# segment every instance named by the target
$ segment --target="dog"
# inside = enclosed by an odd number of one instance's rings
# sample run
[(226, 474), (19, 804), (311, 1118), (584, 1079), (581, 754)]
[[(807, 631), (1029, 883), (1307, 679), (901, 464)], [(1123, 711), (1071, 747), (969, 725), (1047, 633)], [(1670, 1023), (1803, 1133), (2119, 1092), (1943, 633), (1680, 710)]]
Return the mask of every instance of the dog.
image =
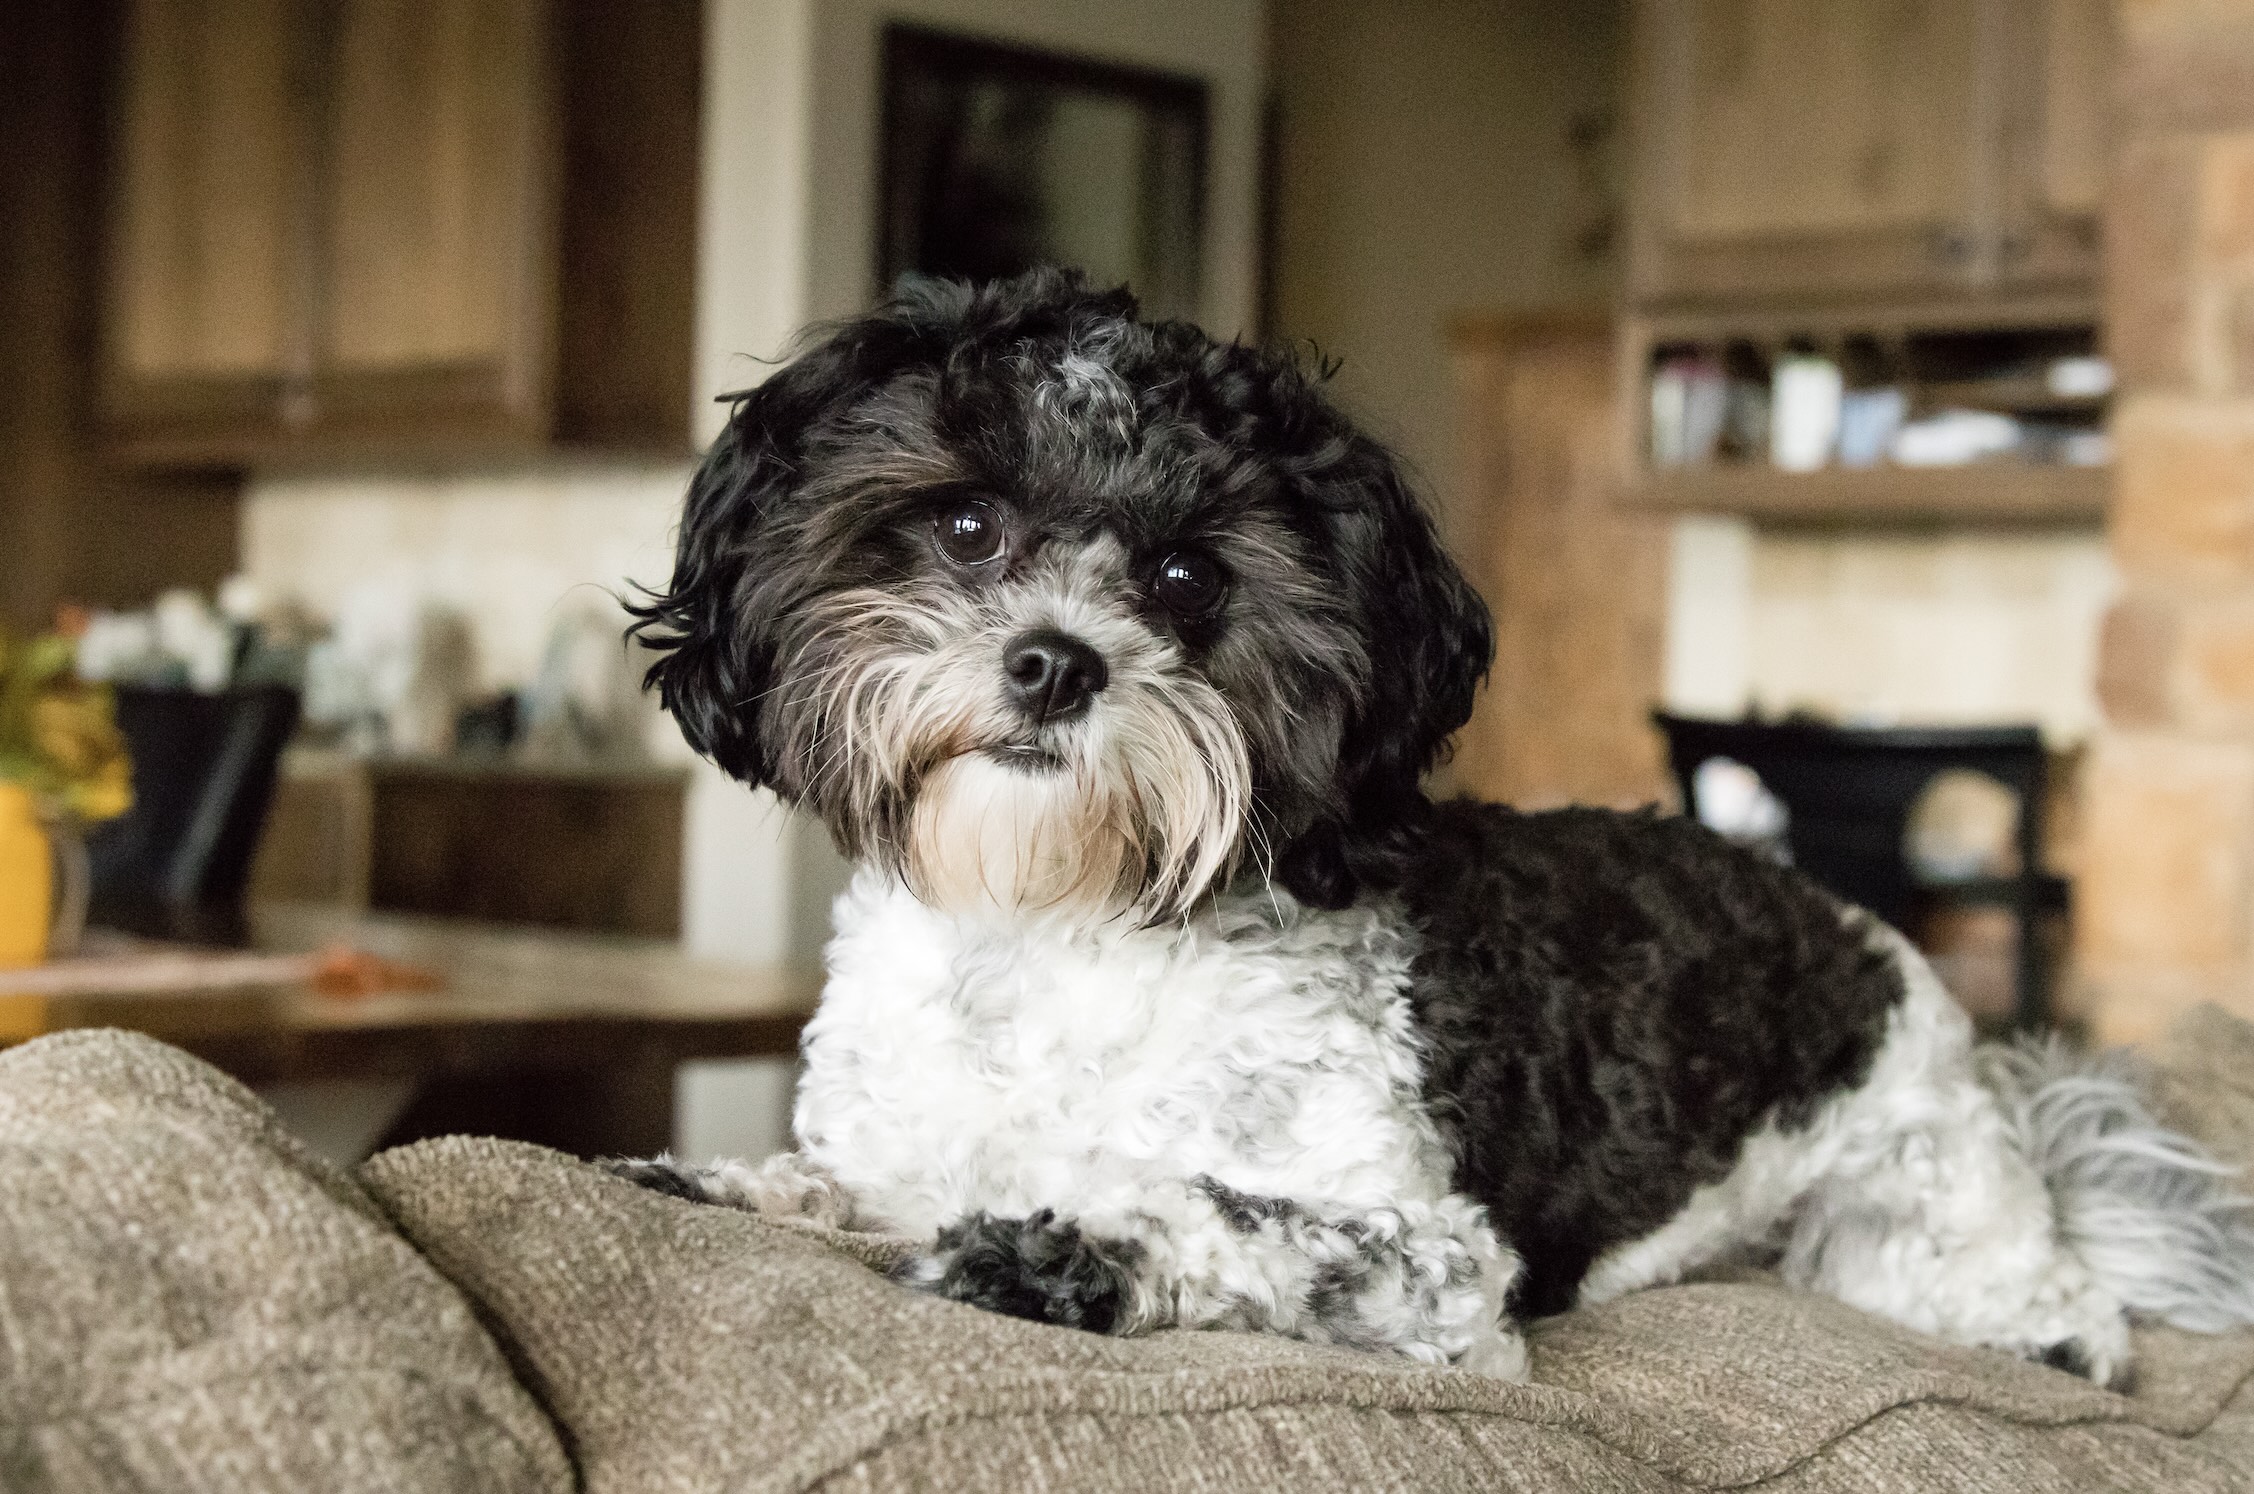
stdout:
[(1184, 1327), (1266, 1331), (1522, 1379), (1528, 1362), (1517, 1324), (1757, 1252), (1793, 1282), (1959, 1344), (1988, 1345), (2116, 1384), (2129, 1369), (2132, 1313), (2205, 1330), (2254, 1321), (2254, 1221), (2212, 1159), (2153, 1121), (2127, 1068), (2044, 1050), (1976, 1047), (1968, 1020), (1905, 938), (1793, 872), (1676, 816), (1431, 801), (1419, 785), (1468, 716), (1492, 656), (1490, 619), (1387, 452), (1330, 404), (1308, 359), (1141, 319), (1131, 295), (1048, 270), (988, 285), (908, 280), (874, 313), (823, 330), (734, 408), (688, 490), (671, 583), (637, 608), (652, 684), (695, 750), (823, 820), (857, 870), (837, 904), (825, 994), (805, 1031), (794, 1152), (760, 1165), (622, 1162), (624, 1176), (678, 1196), (926, 1241), (901, 1278), (942, 1298), (1106, 1334)]

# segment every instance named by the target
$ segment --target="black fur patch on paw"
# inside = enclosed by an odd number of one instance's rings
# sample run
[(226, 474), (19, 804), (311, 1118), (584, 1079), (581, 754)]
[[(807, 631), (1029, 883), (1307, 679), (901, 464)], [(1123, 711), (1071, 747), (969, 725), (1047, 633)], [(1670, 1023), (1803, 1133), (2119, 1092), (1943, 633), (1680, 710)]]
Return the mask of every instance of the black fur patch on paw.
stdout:
[(2078, 1341), (2067, 1340), (2045, 1347), (2039, 1355), (2039, 1361), (2049, 1367), (2098, 1384), (2102, 1387), (2124, 1393), (2133, 1389), (2135, 1377), (2133, 1368), (2117, 1371), (2111, 1380), (2099, 1380), (2092, 1360)]
[(670, 1162), (650, 1159), (607, 1158), (597, 1164), (612, 1175), (659, 1194), (692, 1202), (704, 1202), (703, 1187), (690, 1171)]
[(940, 1231), (936, 1254), (940, 1274), (925, 1287), (939, 1295), (997, 1313), (1099, 1333), (1110, 1333), (1122, 1317), (1131, 1289), (1131, 1271), (1142, 1252), (1133, 1242), (1097, 1239), (1044, 1209), (1025, 1219), (999, 1219), (982, 1212), (967, 1216)]

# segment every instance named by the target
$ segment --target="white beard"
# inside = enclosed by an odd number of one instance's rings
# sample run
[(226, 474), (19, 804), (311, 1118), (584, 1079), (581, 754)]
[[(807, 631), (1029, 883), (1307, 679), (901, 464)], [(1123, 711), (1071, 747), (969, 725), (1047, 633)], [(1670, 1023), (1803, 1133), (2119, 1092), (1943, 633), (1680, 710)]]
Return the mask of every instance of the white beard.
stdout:
[(1069, 768), (1020, 768), (972, 753), (945, 762), (922, 783), (915, 802), (905, 859), (906, 878), (920, 900), (956, 914), (1047, 912), (1100, 919), (1133, 899), (1144, 859), (1135, 825), (1117, 814), (1107, 795)]
[[(973, 603), (859, 592), (832, 598), (838, 634), (855, 640), (827, 684), (837, 698), (835, 741), (814, 754), (844, 780), (839, 795), (861, 806), (857, 818), (874, 821), (873, 805), (912, 794), (906, 825), (889, 856), (918, 897), (955, 915), (1053, 913), (1081, 922), (1177, 920), (1227, 876), (1246, 844), (1251, 796), (1250, 752), (1242, 727), (1218, 692), (1185, 664), (1178, 645), (1111, 599), (1107, 568), (1118, 561), (1108, 544)], [(1002, 654), (1009, 640), (1032, 628), (1053, 628), (1085, 640), (1104, 657), (1110, 679), (1080, 719), (1047, 728), (1038, 746), (1052, 761), (1011, 763), (991, 754), (1025, 746), (1026, 725), (1003, 695)]]

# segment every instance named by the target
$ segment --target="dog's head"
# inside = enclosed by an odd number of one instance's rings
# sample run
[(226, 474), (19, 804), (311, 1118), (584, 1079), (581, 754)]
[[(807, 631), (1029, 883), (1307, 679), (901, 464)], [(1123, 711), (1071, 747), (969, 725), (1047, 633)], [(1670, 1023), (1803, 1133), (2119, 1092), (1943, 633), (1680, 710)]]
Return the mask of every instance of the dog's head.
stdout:
[(894, 865), (924, 899), (940, 906), (1172, 918), (1240, 867), (1275, 876), (1304, 900), (1335, 906), (1353, 893), (1349, 851), (1420, 804), (1415, 783), (1468, 713), (1491, 652), (1489, 620), (1384, 450), (1332, 409), (1296, 358), (1213, 341), (1186, 324), (1139, 322), (1132, 297), (1047, 270), (990, 286), (912, 281), (874, 314), (831, 328), (736, 405), (690, 488), (670, 588), (640, 609), (639, 632), (662, 655), (649, 674), (691, 743), (730, 773), (819, 813), (848, 854)]

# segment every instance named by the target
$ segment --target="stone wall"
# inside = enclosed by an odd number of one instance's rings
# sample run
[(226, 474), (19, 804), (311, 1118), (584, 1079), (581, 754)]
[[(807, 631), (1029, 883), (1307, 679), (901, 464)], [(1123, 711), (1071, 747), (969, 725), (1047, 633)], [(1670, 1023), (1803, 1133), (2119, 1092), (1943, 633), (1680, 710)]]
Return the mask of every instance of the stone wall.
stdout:
[(2077, 993), (2099, 1039), (2132, 1042), (2157, 1032), (2182, 1007), (2207, 999), (2254, 1017), (2254, 7), (2243, 0), (2122, 0), (2116, 180), (2108, 215), (2108, 328), (2122, 388), (2115, 421), (2119, 465), (2109, 533), (2123, 588), (2102, 636), (2098, 691), (2106, 717), (2085, 786), (2085, 849), (2077, 897)]

